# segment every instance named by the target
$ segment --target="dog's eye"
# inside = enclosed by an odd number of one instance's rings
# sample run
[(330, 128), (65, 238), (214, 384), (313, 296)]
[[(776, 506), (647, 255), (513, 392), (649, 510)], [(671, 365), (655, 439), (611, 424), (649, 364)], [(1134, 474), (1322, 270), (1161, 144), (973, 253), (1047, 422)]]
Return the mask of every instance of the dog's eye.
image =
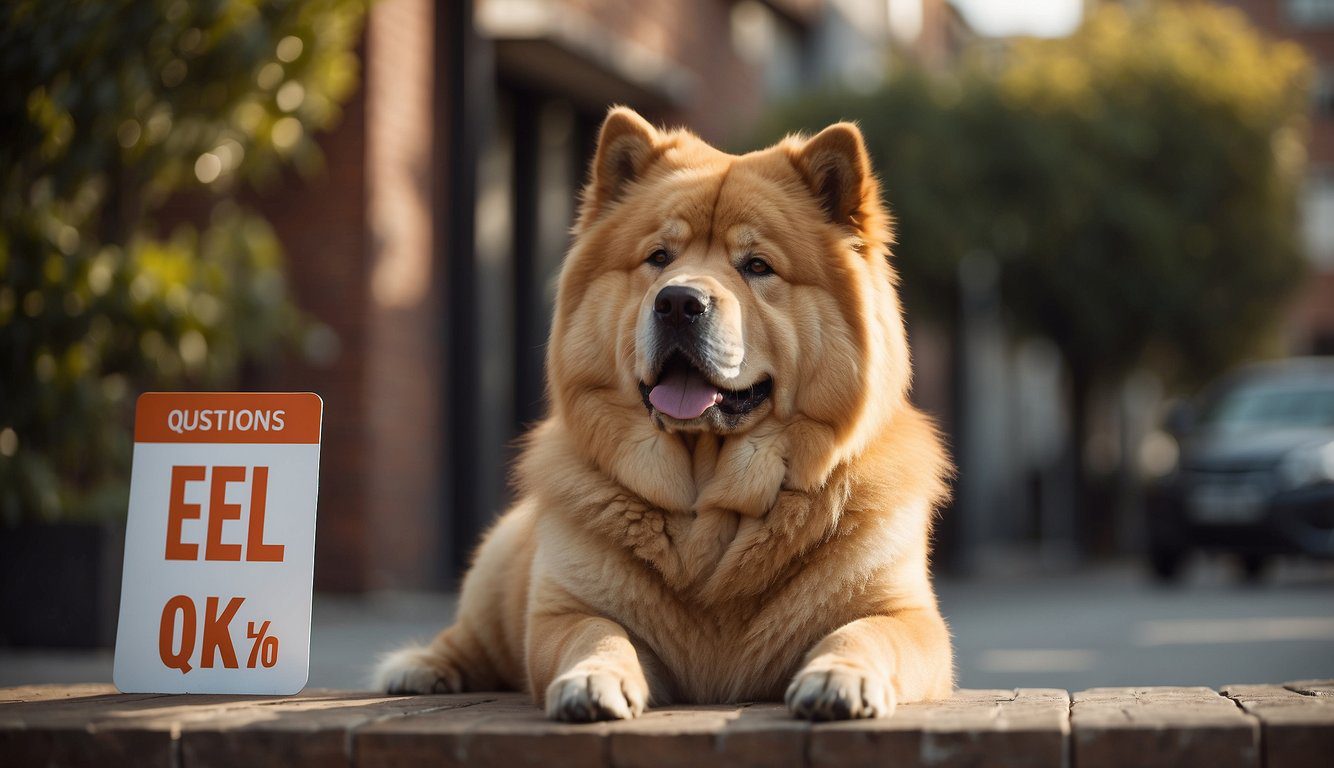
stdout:
[(747, 262), (743, 268), (743, 272), (750, 275), (761, 276), (770, 274), (774, 271), (767, 262), (759, 258), (752, 258)]
[(652, 252), (647, 259), (646, 262), (654, 266), (661, 267), (665, 267), (671, 260), (670, 255), (663, 249), (657, 249)]

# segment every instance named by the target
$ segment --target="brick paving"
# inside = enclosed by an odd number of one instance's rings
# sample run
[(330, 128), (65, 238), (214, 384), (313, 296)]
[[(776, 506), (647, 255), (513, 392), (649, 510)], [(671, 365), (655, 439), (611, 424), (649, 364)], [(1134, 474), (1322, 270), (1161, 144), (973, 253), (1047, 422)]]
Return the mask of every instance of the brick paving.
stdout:
[(550, 722), (520, 694), (497, 694), (391, 697), (362, 692), (311, 690), (295, 697), (123, 695), (103, 684), (0, 687), (0, 766), (322, 766), (675, 766), (1009, 766), (1067, 768), (1106, 766), (1242, 766), (1298, 768), (1334, 765), (1334, 680), (1267, 685), (1231, 685), (1217, 691), (1200, 687), (1097, 688), (1070, 694), (1060, 689), (960, 690), (947, 701), (903, 705), (890, 719), (820, 724), (793, 721), (779, 704), (660, 708), (632, 721), (579, 725)]

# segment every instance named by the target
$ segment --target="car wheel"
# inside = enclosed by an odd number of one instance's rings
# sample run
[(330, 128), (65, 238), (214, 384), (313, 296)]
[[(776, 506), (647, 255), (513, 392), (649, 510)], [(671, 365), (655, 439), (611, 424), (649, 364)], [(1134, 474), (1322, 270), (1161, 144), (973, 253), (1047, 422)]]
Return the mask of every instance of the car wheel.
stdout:
[(1180, 576), (1185, 554), (1179, 550), (1154, 548), (1149, 555), (1149, 565), (1155, 579), (1162, 583), (1171, 583), (1176, 581)]
[(1269, 559), (1263, 555), (1253, 554), (1249, 554), (1241, 556), (1240, 561), (1243, 580), (1247, 583), (1254, 584), (1261, 582), (1266, 572), (1269, 563)]

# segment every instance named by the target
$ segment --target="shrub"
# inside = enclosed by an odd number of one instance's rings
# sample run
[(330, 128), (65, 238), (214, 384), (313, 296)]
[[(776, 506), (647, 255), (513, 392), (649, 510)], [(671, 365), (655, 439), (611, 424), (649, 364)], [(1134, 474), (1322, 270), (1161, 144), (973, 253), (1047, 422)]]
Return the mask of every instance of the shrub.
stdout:
[[(216, 388), (236, 385), (242, 369), (329, 335), (301, 315), (288, 298), (280, 245), (265, 220), (241, 202), (241, 192), (263, 186), (289, 164), (307, 173), (320, 168), (320, 154), (311, 134), (337, 121), (340, 104), (357, 84), (355, 52), (365, 7), (357, 0), (282, 0), (275, 2), (204, 0), (18, 0), (0, 10), (0, 125), (5, 126), (0, 151), (0, 390), (0, 520), (102, 519), (124, 515), (134, 395), (153, 388)], [(199, 223), (161, 224), (164, 203), (185, 195), (204, 213)]]

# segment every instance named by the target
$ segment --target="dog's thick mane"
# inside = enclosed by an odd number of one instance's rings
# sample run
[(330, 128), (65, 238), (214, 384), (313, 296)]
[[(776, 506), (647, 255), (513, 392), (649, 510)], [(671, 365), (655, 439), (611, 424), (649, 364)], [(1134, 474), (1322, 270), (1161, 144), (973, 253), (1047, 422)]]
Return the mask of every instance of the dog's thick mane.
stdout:
[(915, 542), (912, 530), (924, 528), (921, 518), (930, 516), (947, 491), (945, 480), (949, 465), (929, 420), (913, 408), (905, 408), (866, 452), (836, 467), (817, 489), (779, 489), (774, 504), (760, 517), (707, 508), (683, 512), (665, 510), (608, 476), (577, 445), (579, 437), (557, 418), (549, 418), (530, 432), (514, 477), (522, 494), (535, 498), (539, 516), (555, 509), (582, 529), (625, 550), (636, 562), (657, 572), (667, 586), (682, 599), (704, 605), (747, 600), (780, 590), (787, 571), (810, 567), (809, 556), (825, 544), (840, 549), (837, 578), (855, 582), (869, 577), (873, 570), (892, 565), (900, 550)]

